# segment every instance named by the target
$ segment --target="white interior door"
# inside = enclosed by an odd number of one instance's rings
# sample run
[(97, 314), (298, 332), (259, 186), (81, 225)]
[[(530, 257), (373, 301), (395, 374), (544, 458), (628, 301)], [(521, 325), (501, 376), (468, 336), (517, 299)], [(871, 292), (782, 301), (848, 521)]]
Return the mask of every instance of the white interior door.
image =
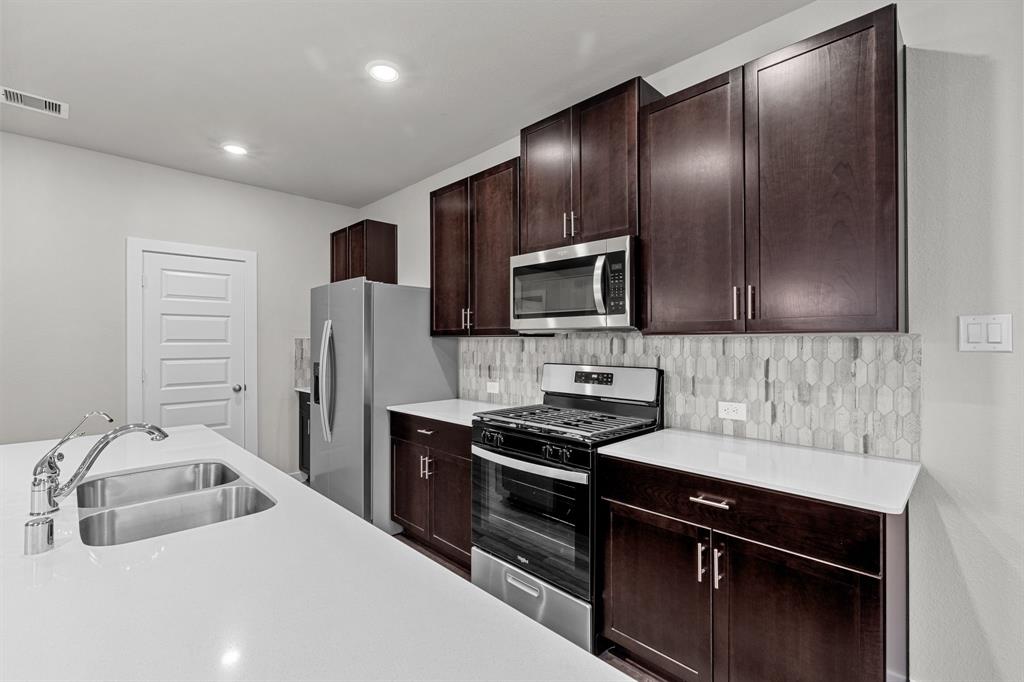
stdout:
[(153, 252), (145, 252), (143, 258), (142, 352), (143, 419), (164, 427), (203, 424), (245, 447), (245, 320), (246, 264), (240, 261)]

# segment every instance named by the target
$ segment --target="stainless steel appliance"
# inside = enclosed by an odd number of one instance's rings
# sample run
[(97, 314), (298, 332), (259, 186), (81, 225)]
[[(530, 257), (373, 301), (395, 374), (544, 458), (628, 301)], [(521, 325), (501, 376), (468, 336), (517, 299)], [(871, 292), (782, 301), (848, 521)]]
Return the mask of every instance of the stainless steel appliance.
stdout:
[(472, 582), (590, 651), (593, 645), (594, 556), (595, 465), (599, 446), (662, 428), (663, 375), (661, 369), (554, 364), (544, 364), (542, 378), (543, 404), (478, 413), (473, 421), (472, 468)]
[(311, 392), (310, 437), (310, 484), (315, 490), (392, 534), (402, 530), (390, 520), (390, 462), (388, 405), (450, 398), (457, 396), (458, 366), (457, 341), (430, 337), (429, 289), (373, 282), (358, 277), (311, 289), (311, 351), (314, 359)]
[(595, 241), (515, 256), (510, 259), (511, 328), (523, 333), (540, 333), (562, 330), (628, 328), (633, 326), (633, 236)]

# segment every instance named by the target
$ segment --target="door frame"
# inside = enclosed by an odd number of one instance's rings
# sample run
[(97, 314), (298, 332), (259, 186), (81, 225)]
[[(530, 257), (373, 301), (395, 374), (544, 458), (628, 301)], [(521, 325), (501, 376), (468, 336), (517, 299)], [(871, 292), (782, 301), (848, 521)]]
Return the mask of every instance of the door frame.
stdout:
[(243, 402), (245, 423), (243, 448), (258, 456), (258, 420), (257, 271), (257, 252), (176, 242), (126, 237), (126, 274), (125, 278), (126, 310), (126, 413), (128, 422), (142, 421), (144, 398), (142, 387), (143, 353), (142, 325), (143, 321), (143, 270), (145, 253), (156, 253), (243, 262), (245, 268), (244, 335), (244, 366), (243, 371), (245, 388)]

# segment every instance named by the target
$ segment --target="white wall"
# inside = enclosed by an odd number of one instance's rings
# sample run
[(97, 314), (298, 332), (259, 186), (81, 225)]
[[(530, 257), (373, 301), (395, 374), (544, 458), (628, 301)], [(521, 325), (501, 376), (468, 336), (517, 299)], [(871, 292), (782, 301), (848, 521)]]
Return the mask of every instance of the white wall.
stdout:
[[(1024, 346), (1012, 354), (959, 354), (956, 350), (956, 314), (963, 313), (1013, 312), (1019, 327), (1024, 316), (1024, 229), (1021, 204), (1024, 106), (1022, 102), (1022, 38), (1024, 22), (1020, 0), (916, 0), (899, 3), (899, 18), (907, 49), (910, 330), (924, 335), (922, 475), (910, 504), (911, 675), (914, 680), (1024, 680), (1024, 426)], [(887, 3), (818, 1), (647, 78), (667, 95)], [(426, 286), (429, 280), (429, 191), (518, 154), (518, 137), (369, 205), (363, 211), (370, 217), (399, 223), (401, 282)]]
[(297, 470), (297, 398), (293, 390), (293, 338), (309, 336), (309, 289), (329, 280), (329, 232), (357, 219), (352, 208), (193, 174), (4, 132), (0, 145), (0, 443), (57, 437), (89, 409), (107, 409), (121, 421), (125, 415), (125, 237), (129, 236), (250, 250), (258, 253), (259, 455), (287, 472)]

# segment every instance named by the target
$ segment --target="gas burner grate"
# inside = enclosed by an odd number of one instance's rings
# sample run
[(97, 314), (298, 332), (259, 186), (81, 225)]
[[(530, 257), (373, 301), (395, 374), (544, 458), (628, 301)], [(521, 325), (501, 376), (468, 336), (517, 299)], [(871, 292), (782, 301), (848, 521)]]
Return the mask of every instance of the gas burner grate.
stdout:
[(595, 439), (614, 433), (641, 429), (654, 424), (656, 420), (621, 416), (596, 411), (566, 408), (541, 404), (522, 407), (508, 408), (480, 413), (476, 415), (485, 420), (497, 421), (520, 426), (537, 427), (590, 439)]

